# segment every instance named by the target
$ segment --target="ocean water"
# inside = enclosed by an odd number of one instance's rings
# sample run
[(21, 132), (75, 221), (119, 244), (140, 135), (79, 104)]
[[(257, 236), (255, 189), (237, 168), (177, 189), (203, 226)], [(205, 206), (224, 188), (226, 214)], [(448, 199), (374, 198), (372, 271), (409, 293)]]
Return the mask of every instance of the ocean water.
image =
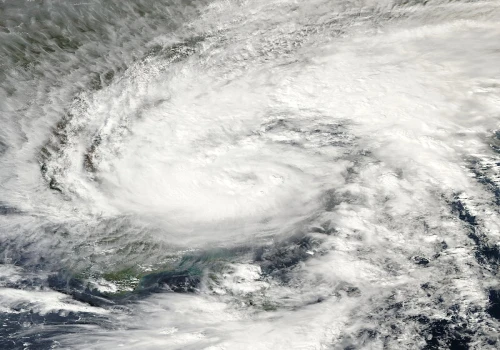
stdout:
[(206, 1), (4, 0), (0, 2), (0, 349), (338, 349), (499, 349), (500, 340), (500, 1), (390, 0), (240, 0)]

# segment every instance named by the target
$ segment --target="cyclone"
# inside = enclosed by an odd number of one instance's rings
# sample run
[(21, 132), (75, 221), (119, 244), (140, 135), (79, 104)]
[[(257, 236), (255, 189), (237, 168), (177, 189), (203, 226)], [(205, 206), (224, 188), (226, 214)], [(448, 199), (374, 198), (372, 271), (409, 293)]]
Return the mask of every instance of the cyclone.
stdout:
[(494, 1), (340, 1), (237, 0), (215, 1), (15, 1), (0, 2), (0, 262), (0, 349), (497, 349), (500, 343), (500, 286), (498, 282), (500, 222), (500, 5)]

